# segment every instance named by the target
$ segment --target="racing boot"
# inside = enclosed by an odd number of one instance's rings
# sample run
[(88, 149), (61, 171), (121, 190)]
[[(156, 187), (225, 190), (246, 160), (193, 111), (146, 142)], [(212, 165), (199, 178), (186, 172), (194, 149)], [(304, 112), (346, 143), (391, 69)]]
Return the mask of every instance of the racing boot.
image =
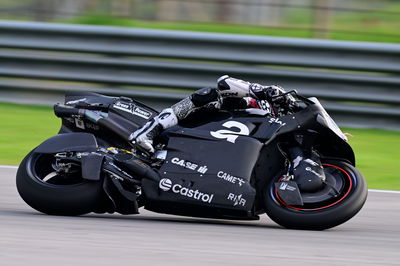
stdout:
[(129, 140), (133, 142), (138, 146), (146, 151), (150, 153), (154, 153), (153, 140), (156, 137), (165, 129), (172, 127), (178, 123), (178, 119), (174, 112), (172, 108), (165, 109), (158, 115), (149, 121), (141, 128), (133, 132), (129, 138)]

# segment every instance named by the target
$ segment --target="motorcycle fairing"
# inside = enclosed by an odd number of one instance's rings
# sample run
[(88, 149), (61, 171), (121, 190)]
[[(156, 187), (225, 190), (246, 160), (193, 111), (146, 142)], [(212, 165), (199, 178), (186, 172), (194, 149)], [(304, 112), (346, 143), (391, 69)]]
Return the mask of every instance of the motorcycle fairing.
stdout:
[(130, 121), (139, 126), (143, 125), (150, 119), (156, 116), (158, 112), (151, 108), (137, 101), (130, 99), (129, 100), (125, 99), (118, 99), (111, 105), (109, 110), (110, 114), (114, 113)]
[[(285, 135), (292, 136), (294, 131), (304, 134), (309, 134), (308, 131), (313, 131), (318, 132), (315, 142), (315, 148), (318, 150), (322, 157), (337, 158), (345, 159), (346, 160), (353, 165), (355, 165), (355, 155), (350, 145), (340, 136), (324, 123), (321, 123), (319, 118), (324, 111), (320, 105), (313, 104), (295, 114), (283, 116), (278, 119), (270, 120), (273, 123), (270, 123), (271, 127), (275, 124), (280, 124), (281, 126), (276, 129), (272, 138), (268, 140), (267, 144), (276, 139), (286, 139)], [(310, 115), (311, 112), (314, 115)]]
[(85, 133), (64, 133), (66, 134), (61, 134), (54, 136), (50, 138), (45, 141), (35, 149), (35, 152), (42, 153), (54, 153), (71, 151), (82, 152), (95, 151), (98, 147), (96, 139), (93, 134)]
[[(135, 100), (124, 97), (111, 97), (89, 92), (73, 92), (67, 94), (65, 98), (65, 103), (66, 105), (89, 110), (93, 110), (101, 113), (105, 120), (115, 123), (128, 131), (133, 132), (142, 126), (151, 118), (157, 115), (157, 111)], [(126, 141), (105, 127), (100, 126), (92, 121), (78, 117), (62, 117), (62, 127), (58, 133), (81, 132), (86, 132), (94, 134), (101, 146), (114, 146), (126, 148), (130, 147), (126, 142)]]
[(142, 185), (143, 191), (149, 201), (162, 203), (180, 204), (200, 205), (235, 211), (250, 212), (253, 206), (255, 195), (255, 190), (250, 184), (250, 177), (262, 146), (261, 142), (246, 136), (238, 136), (234, 143), (224, 140), (208, 137), (209, 131), (204, 131), (203, 140), (199, 141), (199, 131), (193, 136), (188, 136), (188, 131), (183, 135), (176, 133), (170, 137), (167, 148), (167, 157), (159, 172), (161, 179), (159, 183), (144, 181)]
[(90, 107), (94, 107), (97, 109), (107, 109), (111, 103), (112, 104), (117, 98), (115, 97), (111, 97), (95, 93), (89, 92), (66, 92), (65, 99), (65, 104), (67, 105), (71, 105), (80, 107), (84, 107), (88, 109), (90, 109)]

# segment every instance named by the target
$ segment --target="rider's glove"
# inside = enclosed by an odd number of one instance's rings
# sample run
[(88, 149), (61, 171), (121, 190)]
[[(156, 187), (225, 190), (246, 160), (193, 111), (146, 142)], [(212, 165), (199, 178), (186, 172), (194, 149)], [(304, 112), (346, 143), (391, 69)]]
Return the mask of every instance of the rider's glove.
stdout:
[(275, 85), (263, 86), (259, 84), (255, 83), (251, 83), (249, 88), (254, 97), (259, 100), (267, 100), (272, 103), (274, 104), (281, 105), (288, 105), (292, 104), (295, 100), (290, 94), (286, 94), (286, 92), (282, 87)]

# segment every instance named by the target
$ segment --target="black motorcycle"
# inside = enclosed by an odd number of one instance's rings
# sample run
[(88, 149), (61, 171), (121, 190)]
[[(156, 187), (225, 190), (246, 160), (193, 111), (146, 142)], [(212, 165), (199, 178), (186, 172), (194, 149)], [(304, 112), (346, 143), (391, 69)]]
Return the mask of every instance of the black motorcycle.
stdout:
[(178, 125), (164, 131), (155, 141), (156, 153), (149, 154), (133, 146), (129, 140), (130, 134), (156, 115), (157, 111), (135, 100), (124, 97), (110, 97), (93, 93), (71, 93), (66, 95), (64, 105), (54, 105), (55, 114), (63, 120), (59, 134), (46, 140), (26, 156), (19, 167), (16, 180), (18, 192), (27, 204), (41, 212), (53, 215), (82, 215), (90, 212), (105, 213), (137, 214), (140, 207), (156, 212), (188, 216), (226, 219), (251, 220), (259, 219), (259, 215), (265, 213), (278, 224), (288, 228), (322, 230), (342, 224), (351, 218), (361, 209), (367, 198), (367, 188), (365, 180), (355, 167), (355, 156), (344, 135), (316, 98), (304, 98), (294, 91), (288, 92), (298, 100), (295, 106), (283, 116), (272, 117), (260, 109), (200, 111), (185, 119)]

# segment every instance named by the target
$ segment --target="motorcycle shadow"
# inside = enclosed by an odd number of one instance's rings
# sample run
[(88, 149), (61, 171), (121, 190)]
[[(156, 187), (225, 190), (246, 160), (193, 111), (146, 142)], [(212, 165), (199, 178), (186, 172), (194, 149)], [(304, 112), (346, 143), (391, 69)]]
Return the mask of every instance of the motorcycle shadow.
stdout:
[(79, 216), (72, 216), (50, 215), (34, 211), (35, 210), (0, 210), (0, 216), (4, 215), (7, 216), (14, 216), (25, 219), (29, 217), (35, 219), (39, 219), (70, 220), (91, 219), (113, 221), (132, 223), (138, 222), (161, 223), (172, 223), (206, 225), (237, 226), (236, 227), (260, 228), (283, 229), (283, 228), (276, 224), (266, 216), (262, 215), (259, 220), (236, 220), (216, 219), (208, 218), (190, 217), (174, 215), (163, 214), (142, 210), (140, 214), (134, 215), (108, 214), (100, 214), (92, 213)]
[[(191, 225), (214, 226), (233, 227), (251, 229), (272, 229), (289, 230), (276, 224), (265, 215), (260, 216), (260, 220), (253, 220), (249, 221), (243, 220), (235, 220), (217, 219), (181, 216), (155, 213), (148, 211), (142, 211), (141, 214), (135, 215), (105, 214), (98, 214), (94, 213), (78, 216), (73, 216), (49, 215), (38, 212), (26, 210), (0, 210), (0, 216), (12, 216), (28, 220), (31, 219), (43, 221), (46, 220), (60, 221), (64, 222), (66, 221), (93, 220), (113, 223), (115, 222), (123, 226), (127, 224), (134, 226), (137, 223), (150, 223), (156, 225), (158, 224), (162, 226), (167, 224), (176, 225)], [(335, 230), (327, 230), (324, 232), (335, 231), (347, 231), (349, 230), (342, 227), (336, 227)], [(354, 227), (350, 231), (355, 231)]]
[(130, 222), (135, 222), (166, 223), (175, 223), (199, 225), (213, 225), (232, 226), (254, 228), (263, 228), (280, 229), (284, 229), (276, 224), (267, 217), (260, 217), (260, 220), (252, 220), (248, 221), (244, 220), (238, 220), (216, 219), (207, 218), (191, 217), (152, 213), (154, 212), (145, 211), (140, 214), (136, 215), (127, 216), (116, 214), (90, 214), (79, 217), (85, 218), (102, 219), (123, 221)]

